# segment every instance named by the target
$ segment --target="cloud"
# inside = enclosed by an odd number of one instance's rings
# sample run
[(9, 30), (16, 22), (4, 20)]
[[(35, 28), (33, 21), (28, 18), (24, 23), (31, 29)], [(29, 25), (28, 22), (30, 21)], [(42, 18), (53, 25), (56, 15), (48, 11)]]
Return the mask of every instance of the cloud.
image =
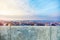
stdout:
[[(5, 18), (18, 19), (26, 19), (32, 18), (32, 14), (34, 17), (33, 13), (35, 12), (32, 11), (35, 11), (30, 8), (27, 0), (0, 0), (0, 17)], [(2, 16), (1, 17), (1, 15), (2, 15)], [(25, 16), (26, 16), (26, 17), (25, 18)], [(29, 18), (28, 17), (29, 15)]]

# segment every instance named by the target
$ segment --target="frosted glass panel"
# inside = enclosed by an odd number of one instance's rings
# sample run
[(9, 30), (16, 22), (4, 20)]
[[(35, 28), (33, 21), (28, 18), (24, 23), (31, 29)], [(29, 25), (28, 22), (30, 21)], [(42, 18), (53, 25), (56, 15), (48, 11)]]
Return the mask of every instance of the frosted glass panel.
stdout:
[(36, 26), (28, 26), (30, 27), (26, 26), (14, 26), (10, 27), (6, 26), (8, 27), (5, 26), (4, 27), (0, 27), (0, 40), (60, 40), (60, 27), (54, 27), (56, 26), (52, 27), (54, 26), (50, 27), (51, 26), (46, 27), (40, 26), (42, 27), (38, 26), (40, 27)]

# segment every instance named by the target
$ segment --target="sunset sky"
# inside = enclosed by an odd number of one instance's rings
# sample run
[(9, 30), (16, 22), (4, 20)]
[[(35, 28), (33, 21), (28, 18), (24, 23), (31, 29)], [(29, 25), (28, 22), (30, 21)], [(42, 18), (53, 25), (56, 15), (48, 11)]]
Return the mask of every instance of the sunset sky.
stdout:
[(60, 20), (59, 17), (60, 19), (60, 15), (58, 14), (60, 14), (59, 10), (60, 12), (59, 1), (57, 0), (0, 0), (0, 19), (5, 19), (12, 20), (10, 19), (14, 20), (18, 19), (16, 20), (28, 20), (26, 19), (33, 20), (37, 20), (35, 19), (40, 20)]

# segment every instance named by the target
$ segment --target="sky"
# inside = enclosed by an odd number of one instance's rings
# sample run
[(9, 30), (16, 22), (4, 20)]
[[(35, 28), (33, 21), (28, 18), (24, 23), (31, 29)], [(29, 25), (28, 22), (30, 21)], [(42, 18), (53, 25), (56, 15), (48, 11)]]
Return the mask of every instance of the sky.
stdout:
[(58, 14), (60, 14), (59, 10), (60, 12), (59, 0), (0, 0), (0, 19), (4, 19), (8, 20), (6, 19), (13, 20), (58, 20), (56, 21), (60, 20), (59, 17), (60, 19), (60, 15)]

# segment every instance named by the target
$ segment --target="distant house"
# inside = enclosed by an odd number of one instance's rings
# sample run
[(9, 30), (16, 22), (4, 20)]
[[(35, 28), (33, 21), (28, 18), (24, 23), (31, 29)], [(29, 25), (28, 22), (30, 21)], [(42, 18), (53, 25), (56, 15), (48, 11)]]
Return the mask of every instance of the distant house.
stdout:
[(3, 23), (0, 22), (0, 26), (3, 26)]

